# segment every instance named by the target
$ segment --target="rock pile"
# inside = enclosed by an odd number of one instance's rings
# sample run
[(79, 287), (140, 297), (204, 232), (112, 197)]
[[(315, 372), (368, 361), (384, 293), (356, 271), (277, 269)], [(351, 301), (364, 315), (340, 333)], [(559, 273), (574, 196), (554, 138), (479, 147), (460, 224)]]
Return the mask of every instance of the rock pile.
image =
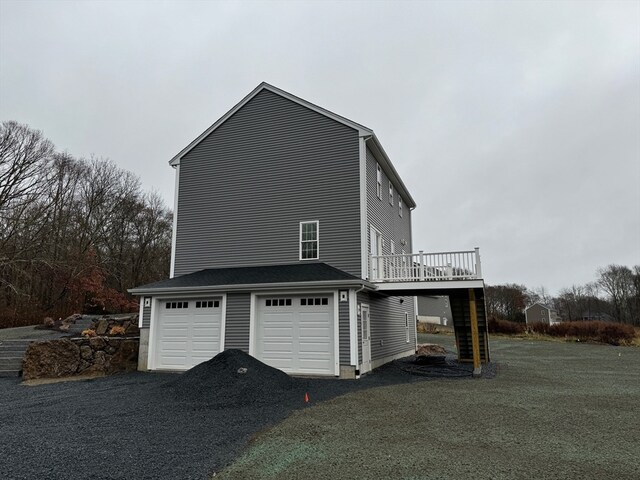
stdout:
[(138, 315), (135, 314), (123, 317), (113, 318), (109, 316), (104, 316), (93, 321), (92, 328), (95, 331), (97, 335), (108, 335), (112, 328), (115, 326), (123, 327), (126, 335), (139, 335), (138, 320)]
[(23, 379), (27, 380), (39, 378), (56, 378), (80, 375), (91, 375), (110, 374), (126, 371), (133, 371), (137, 369), (139, 339), (135, 338), (101, 337), (61, 339), (30, 343), (23, 359)]
[(291, 394), (297, 385), (294, 379), (285, 373), (263, 363), (240, 350), (230, 349), (220, 353), (208, 361), (196, 366), (165, 385), (178, 397), (194, 399), (211, 403), (243, 405), (242, 404), (269, 402)]
[(420, 356), (437, 355), (446, 355), (446, 349), (440, 345), (434, 344), (421, 344), (417, 346), (416, 355)]
[[(88, 315), (74, 314), (66, 318), (55, 320), (51, 317), (47, 317), (43, 320), (43, 324), (34, 327), (38, 329), (46, 329), (57, 330), (64, 333), (76, 334), (81, 332), (82, 329), (87, 328), (94, 329), (97, 335), (109, 335), (113, 326), (123, 327), (124, 331), (124, 335), (133, 336), (139, 335), (138, 320), (138, 314), (132, 314), (124, 316), (111, 317), (107, 315), (93, 319), (95, 316)], [(92, 324), (88, 325), (89, 321)]]

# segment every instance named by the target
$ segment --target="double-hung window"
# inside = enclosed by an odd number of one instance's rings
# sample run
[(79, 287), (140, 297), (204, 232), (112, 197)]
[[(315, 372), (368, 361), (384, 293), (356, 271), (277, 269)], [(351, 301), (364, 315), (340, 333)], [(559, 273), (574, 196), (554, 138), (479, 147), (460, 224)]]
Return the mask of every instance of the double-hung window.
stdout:
[(393, 204), (393, 186), (390, 180), (389, 183), (389, 202), (392, 206)]
[(377, 196), (380, 199), (382, 199), (382, 174), (380, 165), (378, 163), (377, 168)]
[(310, 260), (319, 258), (319, 221), (309, 221), (305, 222), (300, 222), (300, 260)]
[(400, 218), (401, 217), (403, 216), (403, 208), (402, 199), (399, 194), (398, 209)]

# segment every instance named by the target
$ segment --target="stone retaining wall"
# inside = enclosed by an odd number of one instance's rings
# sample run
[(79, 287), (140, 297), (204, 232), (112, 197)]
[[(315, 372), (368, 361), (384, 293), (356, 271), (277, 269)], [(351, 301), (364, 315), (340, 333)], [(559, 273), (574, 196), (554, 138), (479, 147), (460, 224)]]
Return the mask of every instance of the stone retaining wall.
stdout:
[(137, 335), (139, 334), (138, 321), (138, 314), (133, 314), (126, 317), (114, 318), (107, 316), (97, 319), (92, 324), (92, 330), (93, 328), (98, 336), (108, 334), (114, 326), (118, 326), (123, 327), (127, 335), (133, 334)]
[(23, 359), (23, 379), (27, 380), (39, 378), (56, 378), (80, 375), (107, 375), (120, 372), (137, 370), (138, 359), (139, 337), (117, 337), (97, 336), (88, 338), (83, 337), (79, 338), (61, 339), (30, 343)]

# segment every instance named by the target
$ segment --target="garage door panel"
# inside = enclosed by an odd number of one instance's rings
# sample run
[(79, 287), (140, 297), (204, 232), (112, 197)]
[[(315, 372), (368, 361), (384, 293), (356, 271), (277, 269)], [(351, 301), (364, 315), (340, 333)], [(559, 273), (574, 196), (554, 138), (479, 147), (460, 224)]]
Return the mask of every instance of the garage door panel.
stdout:
[[(161, 303), (160, 316), (158, 320), (157, 359), (157, 368), (163, 369), (186, 370), (215, 356), (220, 350), (222, 326), (222, 308), (204, 308), (196, 307), (196, 301), (178, 299)], [(220, 297), (214, 299), (220, 305)], [(167, 309), (167, 304), (175, 306)], [(177, 309), (175, 305), (183, 305)]]
[[(289, 305), (274, 304), (274, 297), (258, 298), (256, 338), (256, 353), (258, 358), (269, 365), (289, 373), (331, 375), (335, 374), (334, 348), (334, 315), (332, 294), (316, 294), (301, 296), (286, 296)], [(325, 298), (325, 305), (321, 304), (322, 300), (316, 305), (316, 298)], [(315, 304), (309, 305), (310, 298)], [(265, 300), (271, 300), (268, 306)]]
[(328, 351), (331, 345), (331, 342), (300, 342), (299, 352), (305, 354), (320, 354), (326, 356), (328, 359), (331, 355)]

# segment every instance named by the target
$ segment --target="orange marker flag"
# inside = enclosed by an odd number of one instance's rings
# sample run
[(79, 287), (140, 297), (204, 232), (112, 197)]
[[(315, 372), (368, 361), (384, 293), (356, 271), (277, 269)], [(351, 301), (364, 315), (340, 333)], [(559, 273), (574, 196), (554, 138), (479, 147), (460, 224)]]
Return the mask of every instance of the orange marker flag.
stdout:
[(309, 397), (307, 392), (305, 392), (304, 401), (306, 403), (310, 402), (309, 401)]

